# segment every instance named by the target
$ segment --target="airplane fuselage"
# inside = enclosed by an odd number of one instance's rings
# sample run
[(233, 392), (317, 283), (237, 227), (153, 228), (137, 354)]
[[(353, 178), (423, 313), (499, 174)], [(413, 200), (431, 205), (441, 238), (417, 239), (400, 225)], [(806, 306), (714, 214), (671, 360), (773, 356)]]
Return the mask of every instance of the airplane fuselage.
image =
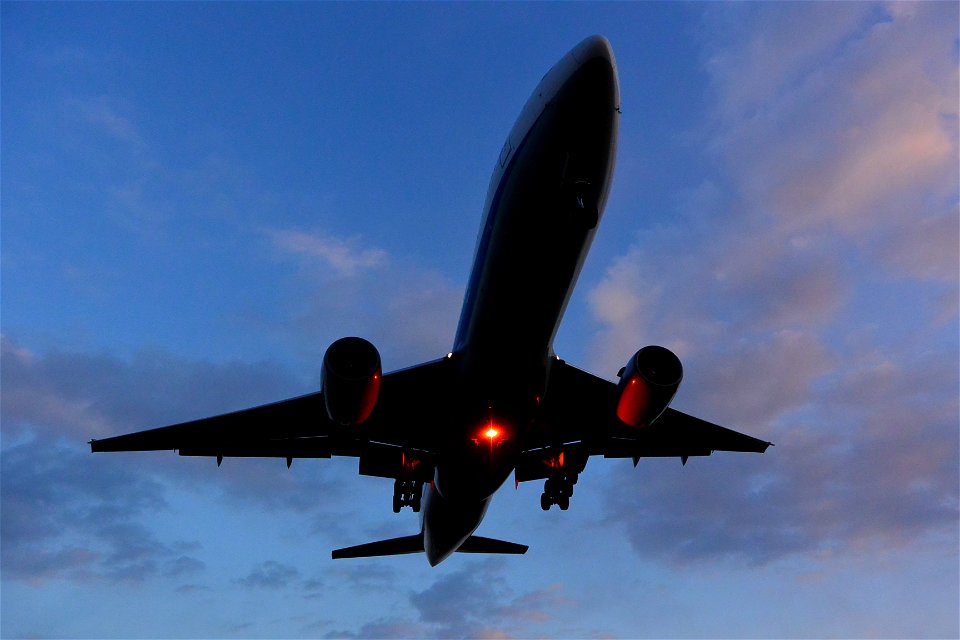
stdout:
[(521, 441), (542, 399), (554, 360), (552, 343), (602, 214), (612, 178), (619, 116), (619, 93), (615, 63), (607, 41), (593, 37), (581, 43), (548, 72), (534, 91), (510, 133), (493, 171), (471, 274), (451, 357), (456, 369), (458, 401), (467, 419), (452, 427), (426, 497), (423, 520), (425, 550), (431, 564), (437, 564), (458, 548), (480, 524), (492, 496), (514, 469)]

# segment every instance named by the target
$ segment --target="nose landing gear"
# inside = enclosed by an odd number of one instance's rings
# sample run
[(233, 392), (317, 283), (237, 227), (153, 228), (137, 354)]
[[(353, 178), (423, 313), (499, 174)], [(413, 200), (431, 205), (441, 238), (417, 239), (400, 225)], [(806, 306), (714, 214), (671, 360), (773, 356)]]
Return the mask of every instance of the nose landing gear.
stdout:
[(406, 506), (410, 506), (414, 512), (419, 512), (421, 508), (423, 481), (415, 480), (410, 480), (406, 481), (397, 479), (394, 486), (393, 505), (393, 513), (399, 513), (402, 508)]

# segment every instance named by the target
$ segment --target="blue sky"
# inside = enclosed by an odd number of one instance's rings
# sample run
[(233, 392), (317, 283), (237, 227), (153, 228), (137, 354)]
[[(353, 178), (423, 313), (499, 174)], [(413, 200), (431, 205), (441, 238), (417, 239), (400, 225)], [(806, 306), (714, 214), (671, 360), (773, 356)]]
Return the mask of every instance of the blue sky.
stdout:
[[(954, 3), (654, 4), (112, 4), (2, 3), (2, 487), (2, 636), (8, 637), (957, 637), (958, 623), (958, 6)], [(416, 530), (415, 516), (390, 512), (391, 483), (356, 476), (356, 461), (225, 460), (223, 465), (162, 453), (92, 456), (86, 440), (220, 412), (316, 390), (323, 349), (341, 335), (364, 335), (379, 347), (387, 370), (444, 354), (451, 344), (491, 169), (513, 120), (542, 74), (575, 43), (594, 32), (609, 37), (618, 60), (623, 111), (615, 179), (608, 207), (556, 342), (562, 357), (610, 379), (640, 345), (662, 343), (680, 354), (687, 375), (674, 405), (776, 442), (765, 456), (718, 455), (700, 460), (590, 461), (568, 512), (539, 510), (540, 486), (503, 487), (478, 533), (530, 544), (523, 558), (455, 556), (433, 570), (422, 557), (332, 562), (329, 549)]]

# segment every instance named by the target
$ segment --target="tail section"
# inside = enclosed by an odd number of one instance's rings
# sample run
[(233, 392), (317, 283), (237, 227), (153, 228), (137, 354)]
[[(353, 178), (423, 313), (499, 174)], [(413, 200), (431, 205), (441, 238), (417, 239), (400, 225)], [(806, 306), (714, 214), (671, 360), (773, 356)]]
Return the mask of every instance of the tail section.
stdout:
[[(333, 559), (372, 557), (418, 553), (424, 552), (423, 533), (373, 542), (335, 550), (331, 553)], [(469, 536), (456, 551), (468, 553), (511, 554), (523, 554), (528, 550), (528, 546), (500, 540), (478, 536)]]

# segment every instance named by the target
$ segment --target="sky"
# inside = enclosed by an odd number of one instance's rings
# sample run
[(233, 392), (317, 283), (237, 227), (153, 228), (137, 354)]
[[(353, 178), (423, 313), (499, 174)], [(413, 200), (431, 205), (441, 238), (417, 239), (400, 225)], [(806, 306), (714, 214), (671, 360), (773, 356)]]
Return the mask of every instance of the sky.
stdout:
[[(192, 638), (201, 637), (658, 637), (958, 637), (960, 340), (958, 281), (958, 5), (954, 3), (619, 3), (615, 4), (3, 3), (0, 7), (2, 330), (0, 418), (0, 634), (4, 637)], [(379, 347), (386, 371), (439, 357), (452, 343), (489, 177), (506, 134), (537, 81), (568, 49), (593, 32), (609, 38), (619, 65), (622, 112), (616, 171), (608, 206), (554, 346), (563, 359), (609, 379), (644, 344), (664, 344), (681, 356), (686, 375), (673, 406), (776, 443), (765, 455), (716, 454), (707, 459), (590, 460), (567, 512), (539, 509), (540, 484), (504, 485), (477, 533), (531, 545), (525, 557), (455, 555), (434, 569), (420, 556), (333, 562), (330, 549), (417, 531), (416, 515), (391, 513), (391, 481), (356, 476), (356, 460), (223, 460), (181, 458), (170, 452), (91, 455), (87, 440), (205, 416), (315, 391), (324, 348), (343, 335), (363, 335)]]

